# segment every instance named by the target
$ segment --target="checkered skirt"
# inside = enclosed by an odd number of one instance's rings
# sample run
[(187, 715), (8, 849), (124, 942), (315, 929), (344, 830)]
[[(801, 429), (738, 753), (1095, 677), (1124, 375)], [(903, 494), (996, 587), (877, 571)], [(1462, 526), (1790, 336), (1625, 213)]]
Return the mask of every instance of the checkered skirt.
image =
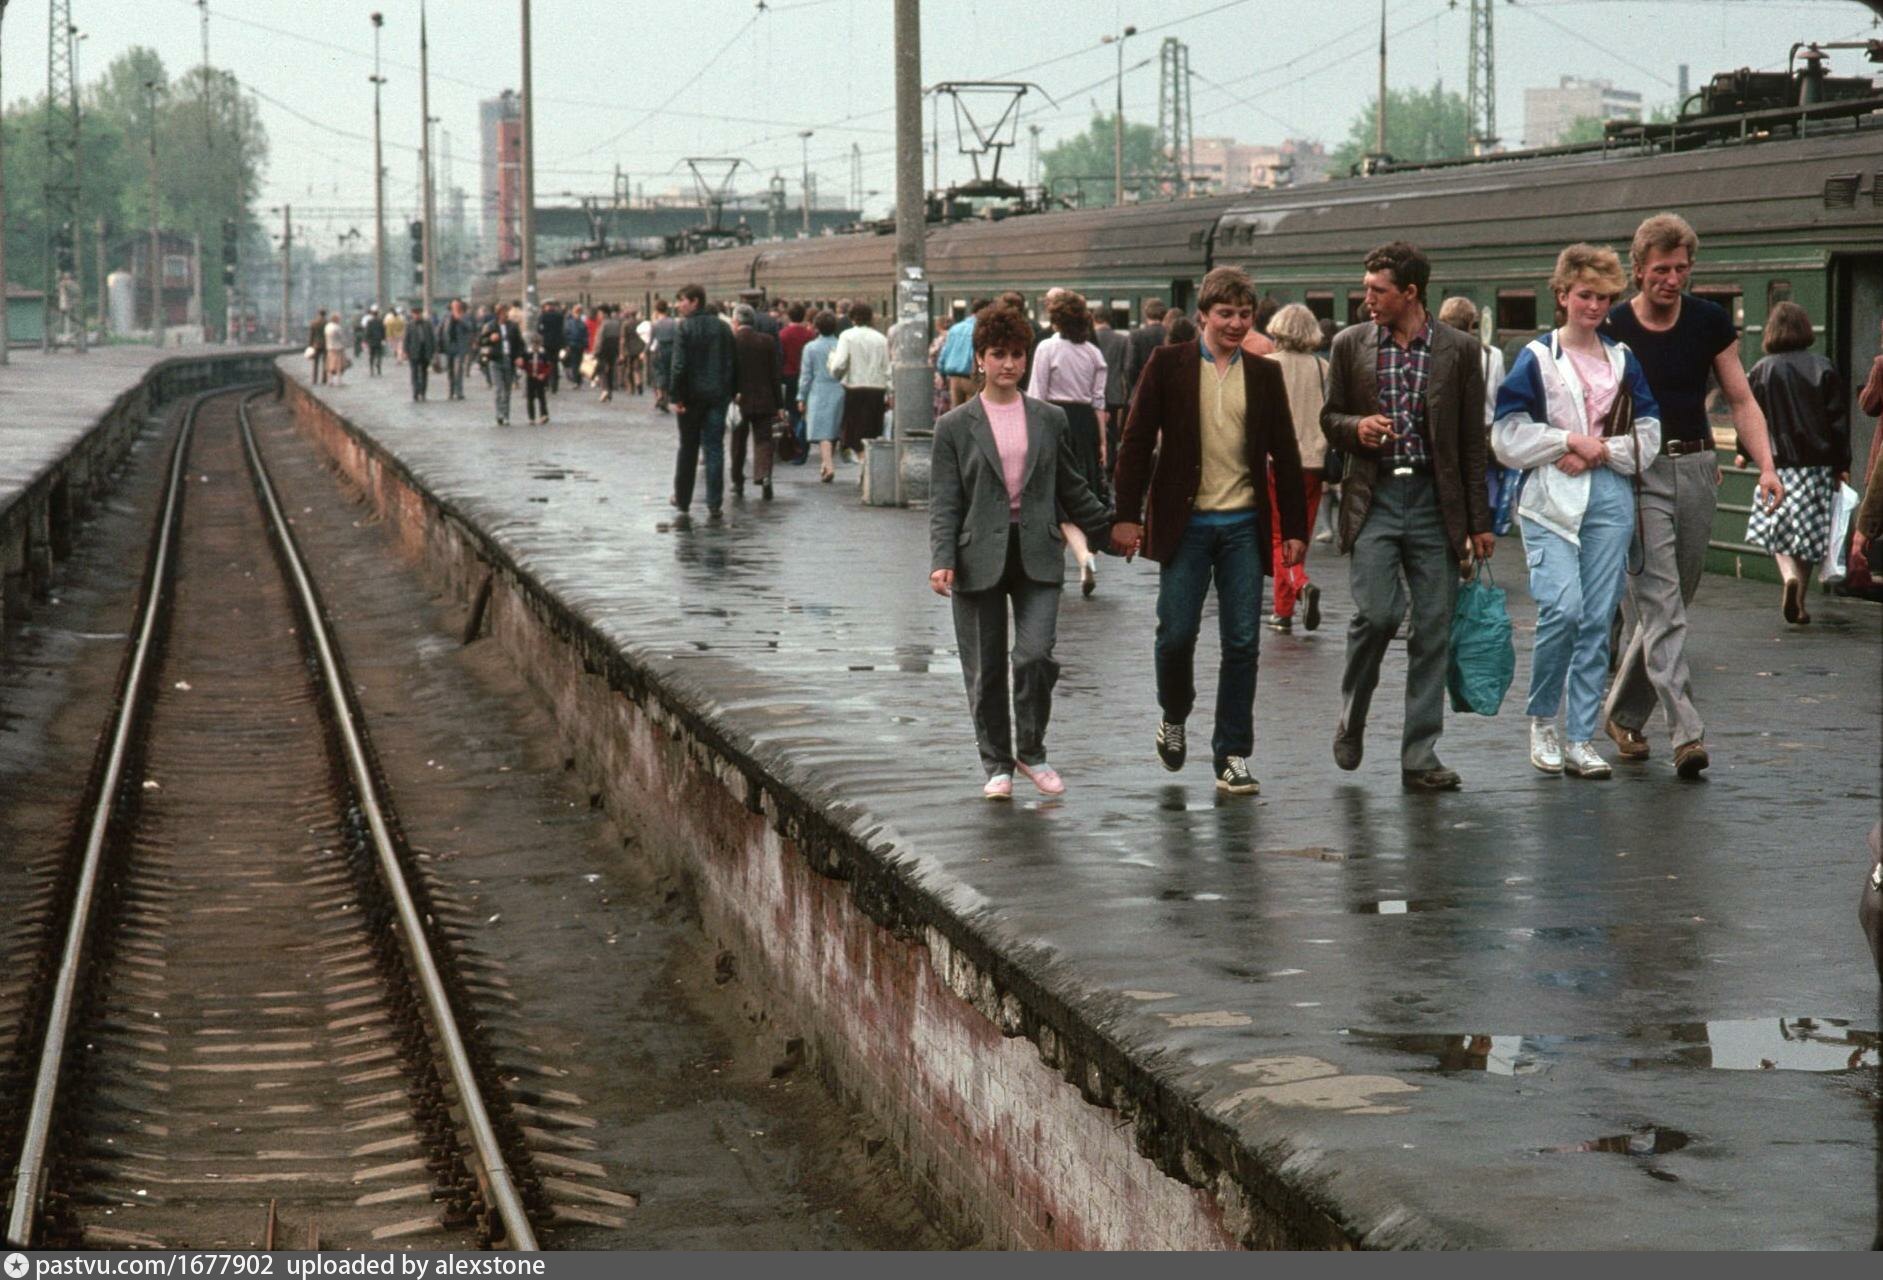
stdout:
[(1830, 467), (1789, 467), (1778, 469), (1778, 475), (1785, 489), (1785, 498), (1774, 512), (1756, 506), (1748, 521), (1746, 541), (1776, 554), (1789, 555), (1814, 563), (1823, 561), (1829, 549), (1831, 511), (1836, 487), (1836, 475)]

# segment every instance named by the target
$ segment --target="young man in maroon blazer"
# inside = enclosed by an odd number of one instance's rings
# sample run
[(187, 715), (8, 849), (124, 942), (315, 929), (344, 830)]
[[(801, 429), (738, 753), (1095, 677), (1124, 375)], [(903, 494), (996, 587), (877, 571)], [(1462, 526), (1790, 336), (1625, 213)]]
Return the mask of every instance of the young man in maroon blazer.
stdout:
[(1257, 299), (1251, 279), (1237, 267), (1212, 270), (1203, 281), (1198, 302), (1199, 341), (1158, 347), (1144, 367), (1121, 442), (1115, 481), (1118, 523), (1113, 526), (1112, 549), (1128, 556), (1140, 550), (1160, 567), (1154, 654), (1160, 717), (1155, 747), (1166, 769), (1176, 772), (1186, 760), (1186, 721), (1195, 703), (1194, 652), (1211, 580), (1216, 584), (1222, 651), (1211, 745), (1217, 788), (1233, 794), (1256, 794), (1260, 786), (1247, 767), (1254, 743), (1254, 705), (1265, 576), (1271, 571), (1267, 467), (1274, 467), (1286, 565), (1298, 564), (1305, 554), (1307, 525), (1298, 451), (1281, 369), (1271, 361), (1244, 358), (1240, 345), (1250, 330)]

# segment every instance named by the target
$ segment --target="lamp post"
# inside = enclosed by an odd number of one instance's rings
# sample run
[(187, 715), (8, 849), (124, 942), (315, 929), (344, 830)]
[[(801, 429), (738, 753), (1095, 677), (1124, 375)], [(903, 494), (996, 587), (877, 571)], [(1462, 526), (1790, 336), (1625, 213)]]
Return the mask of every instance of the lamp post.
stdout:
[(374, 234), (374, 298), (381, 315), (385, 315), (387, 306), (384, 207), (384, 172), (381, 131), (381, 94), (385, 79), (380, 73), (380, 38), (384, 15), (374, 11), (370, 16), (374, 34), (374, 74), (369, 78), (374, 87), (374, 185), (375, 207)]
[(283, 205), (270, 211), (281, 213), (283, 220), (283, 230), (280, 238), (282, 247), (282, 294), (280, 308), (280, 332), (278, 340), (283, 345), (288, 344), (291, 328), (292, 288), (292, 232), (291, 205)]
[(144, 86), (147, 103), (149, 127), (148, 146), (148, 169), (150, 216), (150, 287), (153, 345), (160, 349), (164, 344), (162, 305), (162, 288), (163, 266), (159, 225), (159, 201), (156, 103), (159, 86), (155, 80), (146, 80)]
[[(0, 114), (0, 365), (9, 364), (9, 321), (10, 301), (8, 297), (8, 283), (5, 268), (5, 210), (6, 204), (4, 174), (4, 118)], [(0, 0), (0, 23), (3, 23), (7, 0)], [(0, 104), (4, 104), (4, 97), (0, 95)]]
[(429, 62), (425, 7), (421, 1), (420, 44), (422, 133), (421, 138), (422, 230), (422, 274), (421, 307), (428, 318), (433, 312), (434, 268), (434, 203), (430, 143), (432, 119), (429, 112)]
[(537, 282), (535, 254), (533, 143), (533, 110), (530, 0), (521, 0), (521, 228), (521, 246), (524, 316), (524, 333), (535, 333), (538, 310)]
[[(82, 180), (83, 140), (82, 117), (79, 111), (79, 87), (81, 83), (79, 60), (82, 43), (89, 35), (70, 25), (68, 29), (71, 37), (72, 85), (71, 105), (78, 132), (74, 140), (74, 215), (82, 214)], [(77, 354), (85, 354), (87, 350), (86, 294), (83, 285), (83, 257), (81, 252), (82, 216), (75, 216), (72, 222), (71, 248), (78, 319), (77, 331), (74, 340)], [(101, 279), (97, 284), (101, 297), (104, 287)]]
[(891, 495), (896, 506), (906, 504), (904, 471), (911, 436), (930, 434), (933, 425), (932, 372), (928, 358), (931, 299), (925, 259), (926, 201), (922, 180), (922, 99), (919, 0), (894, 0), (895, 97), (897, 152), (895, 174), (897, 281), (892, 378), (895, 400), (892, 457), (896, 474)]
[(1101, 43), (1116, 45), (1117, 54), (1117, 68), (1115, 80), (1114, 155), (1115, 205), (1122, 205), (1124, 201), (1123, 174), (1124, 134), (1125, 125), (1123, 112), (1122, 79), (1124, 68), (1124, 43), (1138, 31), (1134, 25), (1126, 25), (1120, 34), (1103, 36)]
[(802, 234), (808, 238), (811, 233), (811, 223), (808, 166), (808, 142), (815, 132), (811, 130), (802, 130), (798, 135), (801, 141), (802, 161), (801, 192)]

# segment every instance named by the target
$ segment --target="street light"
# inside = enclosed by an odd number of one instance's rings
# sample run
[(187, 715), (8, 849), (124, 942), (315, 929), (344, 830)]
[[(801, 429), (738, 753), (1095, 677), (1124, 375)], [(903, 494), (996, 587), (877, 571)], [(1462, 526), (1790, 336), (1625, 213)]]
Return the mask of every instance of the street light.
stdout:
[(149, 166), (151, 306), (153, 345), (159, 348), (163, 346), (162, 283), (163, 269), (159, 223), (159, 204), (156, 101), (160, 87), (156, 80), (148, 80), (144, 82), (149, 120), (148, 154)]
[(811, 221), (809, 201), (808, 162), (808, 142), (815, 132), (807, 129), (799, 132), (802, 154), (801, 202), (802, 210), (802, 234), (808, 238), (811, 233)]
[(1122, 79), (1124, 68), (1124, 48), (1126, 40), (1137, 33), (1135, 25), (1126, 25), (1120, 34), (1102, 36), (1101, 44), (1114, 44), (1117, 49), (1117, 59), (1114, 131), (1114, 154), (1115, 204), (1122, 205), (1124, 201), (1123, 174), (1124, 170), (1123, 161), (1124, 119), (1123, 112)]
[(382, 13), (374, 12), (370, 15), (374, 36), (374, 73), (369, 79), (374, 87), (374, 172), (375, 176), (374, 289), (375, 302), (383, 315), (387, 306), (384, 234), (384, 171), (381, 132), (381, 91), (386, 79), (380, 74), (380, 37), (384, 19)]

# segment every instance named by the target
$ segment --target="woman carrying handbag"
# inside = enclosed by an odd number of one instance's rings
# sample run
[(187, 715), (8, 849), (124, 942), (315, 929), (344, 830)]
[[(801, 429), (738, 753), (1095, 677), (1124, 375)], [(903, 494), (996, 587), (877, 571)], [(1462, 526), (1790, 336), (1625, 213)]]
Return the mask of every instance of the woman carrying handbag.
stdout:
[[(1622, 590), (1630, 546), (1639, 526), (1638, 473), (1660, 447), (1659, 408), (1634, 353), (1598, 331), (1626, 282), (1617, 254), (1609, 248), (1576, 243), (1562, 251), (1550, 282), (1565, 320), (1560, 328), (1524, 346), (1496, 398), (1493, 446), (1498, 462), (1525, 472), (1517, 507), (1538, 612), (1528, 704), (1531, 764), (1544, 773), (1606, 779), (1612, 768), (1593, 746), (1608, 668), (1610, 622)], [(1562, 734), (1556, 723), (1567, 690), (1567, 716)]]

